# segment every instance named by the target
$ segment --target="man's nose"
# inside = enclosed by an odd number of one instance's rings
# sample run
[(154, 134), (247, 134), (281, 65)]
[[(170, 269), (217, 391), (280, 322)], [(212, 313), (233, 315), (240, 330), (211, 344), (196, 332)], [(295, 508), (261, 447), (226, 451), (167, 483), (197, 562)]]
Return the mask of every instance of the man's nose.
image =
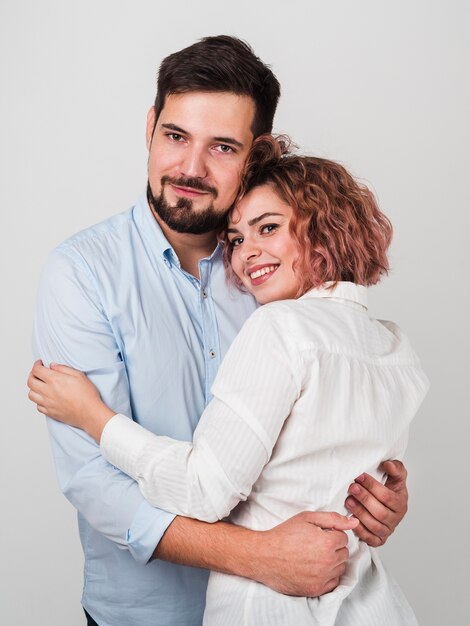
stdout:
[(205, 150), (196, 146), (189, 146), (184, 152), (183, 158), (180, 164), (180, 171), (182, 176), (189, 178), (197, 178), (204, 179), (207, 175), (207, 166)]

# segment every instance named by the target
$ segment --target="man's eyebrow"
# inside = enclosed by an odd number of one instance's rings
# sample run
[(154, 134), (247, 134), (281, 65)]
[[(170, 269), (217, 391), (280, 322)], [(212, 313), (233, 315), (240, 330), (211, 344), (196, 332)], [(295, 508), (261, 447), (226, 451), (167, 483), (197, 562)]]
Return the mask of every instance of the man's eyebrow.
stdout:
[(241, 149), (244, 147), (242, 143), (235, 139), (230, 137), (214, 137), (214, 140), (223, 144), (228, 144), (233, 145)]
[(256, 217), (251, 220), (248, 221), (248, 225), (250, 226), (254, 225), (267, 217), (274, 216), (279, 216), (283, 217), (283, 214), (274, 212), (266, 212)]
[(162, 123), (161, 126), (162, 128), (166, 128), (166, 129), (175, 131), (176, 132), (184, 134), (189, 134), (185, 130), (172, 123)]

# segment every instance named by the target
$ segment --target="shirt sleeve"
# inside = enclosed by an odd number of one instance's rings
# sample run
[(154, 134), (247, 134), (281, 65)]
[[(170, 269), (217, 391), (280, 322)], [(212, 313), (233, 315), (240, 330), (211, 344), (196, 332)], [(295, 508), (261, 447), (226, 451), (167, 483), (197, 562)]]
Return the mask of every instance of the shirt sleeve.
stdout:
[[(51, 255), (42, 274), (33, 333), (33, 349), (35, 356), (47, 364), (52, 361), (67, 364), (85, 372), (98, 388), (104, 401), (118, 410), (131, 415), (127, 374), (113, 331), (102, 307), (98, 288), (89, 269), (78, 254), (56, 250)], [(88, 523), (122, 549), (128, 549), (138, 562), (146, 563), (174, 516), (149, 505), (142, 496), (136, 483), (104, 459), (96, 443), (83, 432), (48, 418), (48, 427), (59, 484), (63, 493)]]
[(117, 415), (108, 422), (102, 434), (101, 447), (103, 455), (137, 481), (144, 496), (149, 502), (178, 514), (210, 522), (225, 518), (238, 502), (246, 500), (254, 483), (269, 460), (282, 428), (301, 392), (301, 371), (299, 355), (292, 350), (288, 340), (268, 313), (260, 309), (247, 321), (226, 355), (212, 388), (213, 399), (205, 410), (195, 431), (192, 443), (178, 441), (150, 433), (122, 415)]

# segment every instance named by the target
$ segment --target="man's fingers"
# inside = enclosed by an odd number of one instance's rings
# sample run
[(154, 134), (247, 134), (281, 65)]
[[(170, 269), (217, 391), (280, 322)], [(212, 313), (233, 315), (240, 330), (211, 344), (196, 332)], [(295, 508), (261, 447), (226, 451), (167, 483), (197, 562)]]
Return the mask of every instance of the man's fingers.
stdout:
[(388, 476), (386, 484), (390, 489), (398, 489), (402, 487), (403, 483), (406, 483), (408, 473), (405, 467), (401, 461), (395, 460), (390, 460), (382, 463), (381, 468), (386, 472)]
[(327, 582), (321, 595), (323, 595), (332, 591), (338, 586), (340, 581), (340, 577), (336, 577)]
[(385, 493), (381, 491), (380, 498), (379, 500), (375, 495), (358, 483), (354, 483), (348, 487), (348, 494), (355, 498), (356, 501), (360, 502), (369, 513), (381, 522), (387, 524), (387, 521), (391, 519), (392, 515), (396, 510), (398, 506), (399, 500), (396, 494), (385, 488)]
[(348, 549), (346, 547), (348, 544), (348, 538), (347, 534), (343, 531), (334, 530), (330, 529), (324, 529), (325, 536), (324, 537), (324, 545), (331, 553), (335, 552), (335, 561), (340, 562), (341, 558), (348, 558), (343, 551)]
[(352, 497), (348, 497), (345, 503), (346, 508), (351, 511), (354, 515), (360, 521), (360, 525), (354, 529), (355, 534), (356, 532), (361, 525), (367, 529), (371, 533), (385, 540), (390, 534), (393, 528), (392, 517), (389, 511), (383, 507), (382, 516), (381, 520), (374, 516), (358, 501)]
[[(361, 489), (367, 491), (378, 500), (381, 504), (394, 511), (397, 509), (398, 503), (398, 498), (395, 492), (388, 488), (368, 474), (367, 473), (363, 473), (355, 479), (355, 483), (351, 484), (348, 492), (355, 497), (361, 493)], [(359, 488), (353, 488), (356, 484)]]
[[(349, 551), (346, 547), (342, 547), (336, 551), (336, 555), (337, 565), (336, 567), (340, 567), (345, 566), (349, 558)], [(341, 575), (338, 573), (334, 573), (335, 576)]]
[(324, 529), (333, 529), (342, 531), (345, 530), (351, 530), (357, 526), (357, 520), (334, 512), (305, 512), (300, 515), (304, 516), (306, 521)]
[(379, 547), (385, 543), (385, 539), (376, 535), (371, 533), (361, 522), (353, 532), (358, 538), (366, 543), (372, 547)]

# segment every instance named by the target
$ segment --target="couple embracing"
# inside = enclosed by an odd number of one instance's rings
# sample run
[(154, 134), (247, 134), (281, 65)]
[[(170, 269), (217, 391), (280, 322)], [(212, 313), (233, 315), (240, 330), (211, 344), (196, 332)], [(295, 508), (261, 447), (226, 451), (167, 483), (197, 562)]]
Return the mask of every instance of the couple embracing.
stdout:
[(294, 624), (387, 625), (417, 624), (413, 612), (376, 552), (401, 520), (407, 507), (406, 472), (399, 460), (406, 446), (408, 426), (427, 390), (427, 380), (405, 336), (394, 323), (374, 320), (367, 312), (367, 288), (388, 271), (387, 250), (393, 229), (372, 194), (337, 163), (292, 152), (286, 139), (270, 136), (280, 90), (278, 80), (245, 43), (229, 36), (209, 37), (164, 59), (160, 67), (156, 100), (147, 118), (148, 192), (128, 211), (75, 235), (53, 251), (42, 275), (34, 334), (37, 361), (29, 378), (30, 396), (48, 421), (61, 489), (76, 508), (85, 559), (84, 607), (89, 626), (165, 626)]

